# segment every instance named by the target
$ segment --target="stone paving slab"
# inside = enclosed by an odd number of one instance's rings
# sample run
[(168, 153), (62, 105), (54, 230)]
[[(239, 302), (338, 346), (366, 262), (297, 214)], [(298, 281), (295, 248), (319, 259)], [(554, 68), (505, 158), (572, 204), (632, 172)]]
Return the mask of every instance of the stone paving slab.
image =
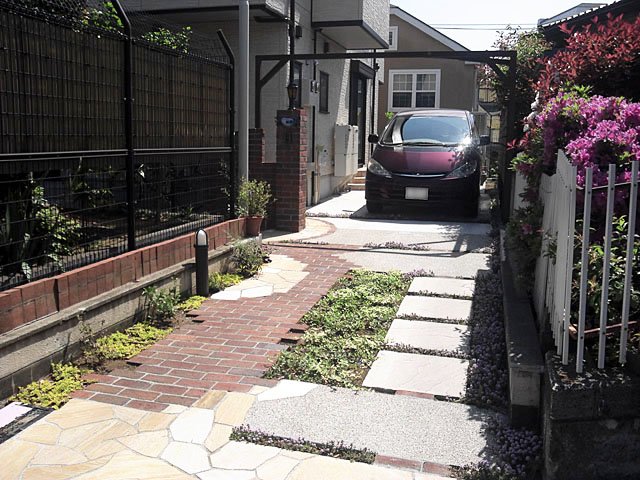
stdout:
[(442, 319), (461, 320), (465, 321), (469, 319), (472, 304), (471, 300), (455, 299), (437, 297), (419, 296), (408, 296), (403, 299), (397, 313), (398, 317), (407, 316), (417, 316), (425, 318)]
[(426, 355), (403, 353), (388, 351), (380, 351), (364, 381), (362, 386), (387, 391), (403, 391), (455, 398), (459, 398), (463, 395), (466, 383), (466, 378), (469, 362), (461, 359)]
[(442, 323), (427, 321), (395, 319), (392, 323), (390, 328), (386, 336), (385, 341), (390, 344), (400, 344), (422, 349), (430, 350), (459, 351), (464, 352), (468, 350), (467, 326), (447, 323)]
[[(502, 418), (499, 414), (474, 406), (403, 395), (393, 395), (370, 391), (357, 391), (326, 386), (320, 386), (301, 396), (254, 402), (245, 421), (250, 428), (289, 438), (303, 438), (315, 442), (343, 441), (347, 444), (353, 443), (357, 448), (367, 448), (379, 454), (416, 461), (430, 461), (445, 465), (462, 465), (483, 459), (487, 441), (484, 435), (484, 427), (491, 418)], [(326, 476), (327, 479), (350, 478), (338, 476)]]
[(410, 294), (437, 295), (445, 295), (463, 297), (472, 299), (475, 287), (475, 281), (465, 279), (434, 277), (417, 277), (413, 279), (408, 291)]

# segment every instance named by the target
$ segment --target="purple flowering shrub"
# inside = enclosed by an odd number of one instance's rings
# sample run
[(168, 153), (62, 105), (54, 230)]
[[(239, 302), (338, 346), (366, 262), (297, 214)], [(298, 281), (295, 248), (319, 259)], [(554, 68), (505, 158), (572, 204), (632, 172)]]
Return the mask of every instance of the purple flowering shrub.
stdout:
[(508, 385), (506, 344), (504, 334), (502, 307), (502, 287), (500, 278), (498, 274), (492, 272), (477, 276), (471, 315), (468, 325), (469, 339), (469, 356), (470, 360), (465, 395), (465, 402), (499, 410), (507, 409), (508, 401)]
[[(631, 103), (621, 98), (596, 96), (585, 98), (578, 95), (574, 92), (562, 92), (549, 102), (543, 111), (536, 119), (544, 140), (543, 164), (555, 168), (557, 148), (563, 148), (573, 165), (577, 166), (577, 184), (584, 187), (586, 167), (593, 167), (593, 178), (594, 186), (606, 185), (608, 178), (608, 164), (615, 163), (618, 167), (616, 182), (621, 183), (630, 181), (631, 162), (640, 159), (640, 103)], [(628, 193), (627, 189), (616, 189), (616, 211), (622, 213), (627, 209)], [(596, 214), (601, 213), (606, 206), (606, 191), (594, 192), (593, 207)]]
[(455, 471), (455, 476), (460, 480), (523, 480), (531, 477), (539, 468), (541, 461), (542, 442), (539, 436), (526, 429), (520, 428), (514, 428), (505, 423), (498, 420), (491, 420), (485, 429), (490, 440), (487, 447), (487, 453), (491, 460), (484, 460), (475, 465), (467, 465)]

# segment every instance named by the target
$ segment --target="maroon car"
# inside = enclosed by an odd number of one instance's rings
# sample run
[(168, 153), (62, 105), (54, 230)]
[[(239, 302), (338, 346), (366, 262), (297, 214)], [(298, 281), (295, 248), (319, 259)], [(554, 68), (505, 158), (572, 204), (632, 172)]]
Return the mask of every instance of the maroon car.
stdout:
[(377, 143), (367, 169), (365, 194), (368, 212), (381, 212), (384, 206), (398, 205), (439, 206), (449, 208), (453, 205), (461, 205), (466, 215), (476, 216), (478, 208), (480, 181), (481, 153), (479, 147), (489, 143), (489, 136), (478, 136), (471, 113), (463, 110), (430, 109), (408, 111), (397, 114), (386, 127), (381, 137), (370, 135), (369, 142)]

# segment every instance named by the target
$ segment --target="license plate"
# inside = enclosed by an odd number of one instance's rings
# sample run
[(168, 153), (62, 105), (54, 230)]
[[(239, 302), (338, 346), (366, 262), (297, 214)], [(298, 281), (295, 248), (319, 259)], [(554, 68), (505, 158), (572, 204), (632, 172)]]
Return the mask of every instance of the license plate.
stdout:
[(429, 188), (410, 187), (406, 187), (405, 192), (405, 199), (410, 200), (428, 200)]

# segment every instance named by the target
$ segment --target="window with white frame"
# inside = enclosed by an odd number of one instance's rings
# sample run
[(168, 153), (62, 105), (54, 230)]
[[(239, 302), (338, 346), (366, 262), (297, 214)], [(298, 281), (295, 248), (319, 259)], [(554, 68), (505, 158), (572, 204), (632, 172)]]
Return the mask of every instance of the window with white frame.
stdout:
[(398, 27), (396, 26), (391, 26), (389, 27), (389, 31), (388, 42), (389, 46), (388, 50), (391, 51), (396, 51), (398, 47), (397, 42), (398, 44)]
[(411, 108), (438, 108), (440, 104), (440, 70), (390, 70), (389, 77), (389, 90), (388, 107), (389, 111), (398, 111)]

